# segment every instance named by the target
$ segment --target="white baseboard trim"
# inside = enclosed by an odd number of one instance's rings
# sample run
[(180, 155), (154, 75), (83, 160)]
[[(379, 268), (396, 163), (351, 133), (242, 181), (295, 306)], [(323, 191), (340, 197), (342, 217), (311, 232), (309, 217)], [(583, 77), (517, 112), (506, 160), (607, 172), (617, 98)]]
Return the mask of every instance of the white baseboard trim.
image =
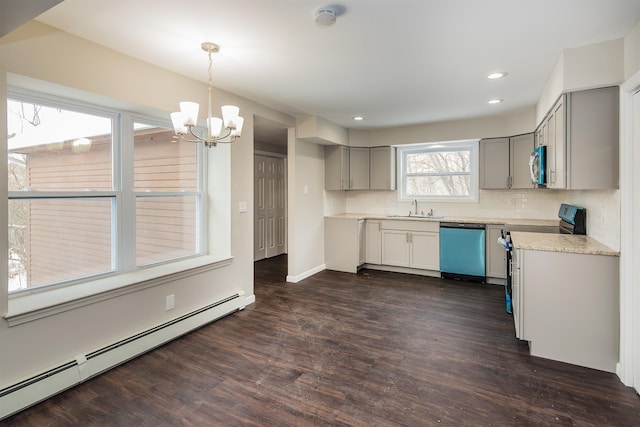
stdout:
[(327, 265), (323, 264), (300, 274), (296, 275), (287, 275), (286, 280), (287, 282), (292, 283), (298, 283), (298, 282), (315, 274), (326, 269), (326, 266)]
[(254, 296), (246, 297), (243, 290), (196, 310), (97, 350), (75, 356), (75, 358), (46, 371), (0, 389), (0, 420), (31, 406), (140, 355), (196, 329), (243, 308), (250, 301), (256, 301)]
[(433, 277), (440, 277), (441, 273), (438, 271), (418, 269), (412, 268), (386, 265), (368, 264), (364, 264), (363, 268), (374, 270), (395, 272), (411, 274)]
[(256, 299), (255, 294), (253, 294), (245, 298), (245, 303), (243, 306), (239, 307), (239, 310), (241, 310), (245, 308), (247, 306), (255, 303)]

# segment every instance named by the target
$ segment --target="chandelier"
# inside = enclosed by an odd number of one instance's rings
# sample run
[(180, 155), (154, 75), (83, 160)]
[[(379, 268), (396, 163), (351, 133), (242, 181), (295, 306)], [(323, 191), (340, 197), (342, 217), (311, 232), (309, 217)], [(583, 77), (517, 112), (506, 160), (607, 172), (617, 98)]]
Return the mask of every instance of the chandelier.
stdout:
[[(175, 134), (179, 136), (180, 140), (184, 140), (190, 142), (201, 142), (207, 147), (214, 147), (219, 143), (233, 143), (241, 134), (244, 119), (239, 115), (239, 107), (231, 105), (225, 105), (221, 107), (222, 113), (222, 119), (216, 117), (212, 117), (211, 95), (213, 86), (212, 81), (212, 54), (219, 52), (219, 45), (209, 42), (205, 42), (201, 44), (201, 49), (208, 53), (209, 64), (208, 71), (208, 107), (206, 123), (207, 123), (206, 129), (197, 126), (199, 106), (197, 102), (180, 102), (180, 111), (171, 113), (171, 118), (174, 128)], [(187, 135), (196, 139), (191, 139), (185, 136)]]

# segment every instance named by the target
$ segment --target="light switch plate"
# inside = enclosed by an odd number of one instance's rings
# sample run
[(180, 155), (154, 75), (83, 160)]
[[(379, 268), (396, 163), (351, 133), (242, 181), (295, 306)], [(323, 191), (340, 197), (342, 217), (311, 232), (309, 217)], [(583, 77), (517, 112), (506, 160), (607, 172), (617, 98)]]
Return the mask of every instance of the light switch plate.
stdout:
[(239, 205), (239, 212), (242, 213), (247, 212), (247, 202), (240, 202)]

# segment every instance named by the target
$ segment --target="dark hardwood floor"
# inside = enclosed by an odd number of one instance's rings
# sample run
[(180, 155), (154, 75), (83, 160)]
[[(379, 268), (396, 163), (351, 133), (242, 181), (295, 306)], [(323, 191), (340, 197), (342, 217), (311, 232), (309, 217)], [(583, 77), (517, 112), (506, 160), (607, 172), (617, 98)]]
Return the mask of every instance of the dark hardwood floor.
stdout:
[(22, 426), (164, 426), (185, 425), (208, 426), (504, 426), (517, 425), (640, 426), (640, 398), (633, 390), (622, 385), (616, 375), (528, 356), (526, 345), (515, 340), (512, 318), (505, 312), (503, 287), (368, 270), (356, 275), (325, 271), (294, 285), (285, 283), (286, 256), (256, 263), (256, 304), (202, 328), (10, 418), (0, 424)]

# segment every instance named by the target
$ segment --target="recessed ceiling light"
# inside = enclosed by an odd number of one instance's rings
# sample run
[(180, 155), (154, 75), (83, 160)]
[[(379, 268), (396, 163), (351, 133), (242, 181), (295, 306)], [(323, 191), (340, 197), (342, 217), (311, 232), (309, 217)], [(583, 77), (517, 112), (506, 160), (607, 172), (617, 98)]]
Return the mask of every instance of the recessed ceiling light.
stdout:
[(354, 116), (353, 119), (355, 121), (360, 121), (364, 120), (364, 117), (362, 116)]
[(503, 99), (492, 99), (487, 102), (490, 104), (498, 104), (503, 102)]
[(506, 72), (495, 72), (490, 74), (486, 77), (489, 79), (499, 79), (504, 77), (508, 75), (508, 73)]

